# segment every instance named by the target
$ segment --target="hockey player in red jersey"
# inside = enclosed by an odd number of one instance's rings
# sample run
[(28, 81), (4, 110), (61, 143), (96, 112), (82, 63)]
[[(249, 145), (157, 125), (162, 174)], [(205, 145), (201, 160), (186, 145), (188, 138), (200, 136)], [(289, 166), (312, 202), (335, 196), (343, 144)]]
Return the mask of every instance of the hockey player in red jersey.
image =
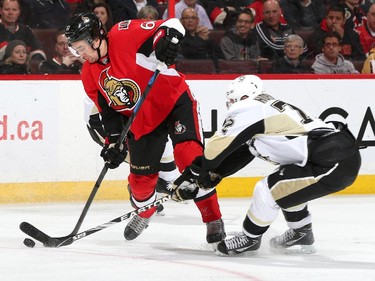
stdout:
[(306, 202), (344, 189), (353, 183), (358, 174), (361, 163), (361, 159), (356, 140), (346, 126), (339, 122), (325, 122), (318, 118), (314, 118), (294, 105), (278, 100), (263, 92), (263, 84), (261, 79), (253, 75), (246, 75), (237, 78), (228, 86), (227, 97), (228, 111), (223, 126), (207, 142), (202, 159), (194, 161), (175, 182), (178, 186), (174, 195), (174, 200), (183, 200), (196, 193), (198, 187), (212, 186), (212, 181), (219, 182), (221, 178), (234, 173), (249, 163), (256, 157), (267, 161), (278, 166), (277, 170), (260, 181), (255, 186), (252, 202), (243, 222), (243, 232), (231, 238), (221, 241), (217, 246), (216, 255), (235, 255), (247, 252), (253, 252), (259, 249), (262, 236), (276, 218), (281, 208), (289, 228), (285, 233), (270, 240), (270, 248), (283, 251), (296, 250), (305, 253), (315, 253), (311, 216)]
[[(156, 190), (158, 199), (166, 195), (170, 195), (172, 193), (174, 180), (180, 175), (175, 164), (173, 154), (173, 145), (169, 137), (163, 154), (160, 163), (160, 168), (159, 175), (156, 186)], [(91, 99), (86, 95), (84, 101), (84, 119), (86, 123), (86, 126), (91, 137), (96, 143), (102, 147), (105, 143), (106, 134), (104, 130), (101, 118), (97, 108)], [(157, 215), (165, 215), (163, 203), (157, 206)], [(129, 163), (129, 157), (124, 161)]]
[[(169, 134), (173, 144), (175, 162), (181, 173), (198, 156), (203, 154), (203, 135), (199, 118), (197, 102), (191, 93), (183, 75), (171, 68), (166, 67), (175, 64), (179, 43), (184, 35), (184, 29), (178, 19), (171, 19), (164, 21), (129, 20), (120, 22), (114, 26), (107, 35), (97, 17), (91, 13), (84, 13), (73, 16), (65, 30), (66, 35), (72, 51), (86, 60), (81, 73), (84, 89), (99, 110), (107, 137), (101, 154), (109, 168), (117, 168), (123, 161), (127, 155), (126, 149), (120, 149), (114, 146), (125, 124), (138, 102), (159, 62), (163, 62), (167, 65), (161, 71), (143, 104), (140, 107), (127, 135), (127, 143), (130, 159), (130, 173), (128, 177), (131, 193), (131, 202), (135, 208), (141, 208), (155, 200), (155, 190), (161, 157)], [(199, 192), (194, 200), (207, 226), (207, 243), (216, 243), (225, 238), (225, 234), (215, 188)], [(124, 235), (127, 240), (134, 240), (148, 225), (151, 217), (155, 211), (155, 207), (133, 217), (125, 228)]]

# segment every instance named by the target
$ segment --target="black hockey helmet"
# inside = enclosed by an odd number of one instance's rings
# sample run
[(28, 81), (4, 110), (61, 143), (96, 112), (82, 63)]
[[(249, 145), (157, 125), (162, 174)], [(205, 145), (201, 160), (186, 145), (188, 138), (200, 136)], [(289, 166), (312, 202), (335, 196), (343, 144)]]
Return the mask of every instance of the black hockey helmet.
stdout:
[(86, 40), (90, 44), (97, 38), (102, 39), (106, 37), (106, 32), (102, 25), (101, 21), (99, 19), (95, 14), (88, 12), (82, 13), (74, 15), (69, 22), (65, 29), (65, 34), (70, 44), (77, 41), (82, 40)]

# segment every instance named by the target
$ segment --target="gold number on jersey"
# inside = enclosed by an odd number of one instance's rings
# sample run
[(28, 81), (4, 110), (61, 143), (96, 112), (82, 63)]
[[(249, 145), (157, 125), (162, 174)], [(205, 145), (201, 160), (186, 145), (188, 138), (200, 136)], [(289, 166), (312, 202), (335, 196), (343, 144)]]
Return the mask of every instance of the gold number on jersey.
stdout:
[(313, 121), (307, 114), (297, 107), (295, 106), (279, 100), (277, 100), (271, 104), (272, 107), (276, 109), (280, 112), (282, 112), (284, 111), (286, 106), (290, 107), (293, 110), (297, 111), (297, 112), (301, 118), (301, 123), (303, 124), (307, 124)]

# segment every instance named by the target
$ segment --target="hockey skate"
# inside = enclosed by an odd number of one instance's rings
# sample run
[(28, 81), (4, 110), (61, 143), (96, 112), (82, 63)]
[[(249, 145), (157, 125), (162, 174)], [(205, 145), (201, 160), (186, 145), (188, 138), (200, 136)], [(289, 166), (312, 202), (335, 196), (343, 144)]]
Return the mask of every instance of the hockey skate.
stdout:
[[(167, 181), (159, 177), (157, 181), (157, 183), (155, 189), (157, 193), (157, 198), (159, 199), (165, 196), (165, 195), (169, 195), (172, 194), (172, 183)], [(164, 206), (161, 204), (157, 206), (156, 215), (159, 216), (165, 216)]]
[(130, 221), (125, 228), (124, 232), (124, 236), (126, 240), (133, 240), (139, 236), (142, 232), (143, 230), (147, 228), (150, 220), (150, 218), (143, 218), (138, 215), (135, 215)]
[[(270, 244), (271, 250), (280, 252), (289, 253), (299, 253), (308, 254), (315, 253), (316, 250), (313, 244), (314, 242), (314, 238), (312, 230), (312, 224), (310, 223), (303, 227), (296, 229), (291, 229), (287, 230), (284, 234), (275, 237), (270, 240)], [(295, 246), (301, 246), (299, 247), (293, 247)]]
[(261, 242), (261, 236), (254, 238), (252, 238), (248, 236), (241, 232), (240, 234), (229, 239), (226, 239), (222, 241), (217, 245), (217, 250), (216, 248), (215, 254), (221, 256), (231, 256), (241, 254), (247, 252), (253, 254), (260, 248)]
[(226, 235), (224, 227), (224, 223), (223, 223), (222, 219), (219, 219), (214, 221), (206, 223), (207, 228), (207, 232), (206, 239), (209, 244), (216, 244), (212, 246), (214, 246), (215, 247), (218, 242), (223, 241), (221, 240), (225, 239)]
[(157, 205), (156, 214), (158, 216), (165, 216), (164, 207), (162, 204), (158, 204), (160, 205)]

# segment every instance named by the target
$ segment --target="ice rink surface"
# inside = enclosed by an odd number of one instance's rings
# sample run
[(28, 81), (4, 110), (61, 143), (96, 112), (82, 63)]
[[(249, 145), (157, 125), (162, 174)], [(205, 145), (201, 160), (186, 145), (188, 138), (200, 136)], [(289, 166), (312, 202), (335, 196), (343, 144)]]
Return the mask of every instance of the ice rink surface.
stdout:
[[(268, 244), (270, 238), (285, 231), (287, 226), (281, 213), (263, 238), (261, 247), (257, 254), (252, 256), (217, 257), (205, 242), (206, 227), (201, 222), (199, 213), (193, 202), (182, 204), (169, 201), (165, 203), (165, 216), (154, 216), (149, 227), (136, 240), (124, 242), (123, 231), (127, 221), (122, 222), (77, 241), (68, 246), (59, 248), (45, 248), (38, 242), (34, 248), (27, 248), (22, 244), (26, 235), (19, 230), (18, 226), (23, 221), (29, 222), (53, 237), (67, 236), (74, 228), (85, 202), (72, 203), (0, 205), (0, 279), (6, 281), (100, 281), (161, 280), (165, 281), (200, 280), (218, 281), (224, 280), (279, 281), (309, 280), (375, 281), (375, 196), (331, 196), (310, 202), (317, 253), (311, 255), (277, 254), (270, 252)], [(132, 210), (128, 202), (112, 202), (94, 201), (81, 228), (82, 231), (114, 219)], [(240, 231), (243, 219), (251, 201), (251, 197), (244, 199), (219, 199), (227, 232)]]

